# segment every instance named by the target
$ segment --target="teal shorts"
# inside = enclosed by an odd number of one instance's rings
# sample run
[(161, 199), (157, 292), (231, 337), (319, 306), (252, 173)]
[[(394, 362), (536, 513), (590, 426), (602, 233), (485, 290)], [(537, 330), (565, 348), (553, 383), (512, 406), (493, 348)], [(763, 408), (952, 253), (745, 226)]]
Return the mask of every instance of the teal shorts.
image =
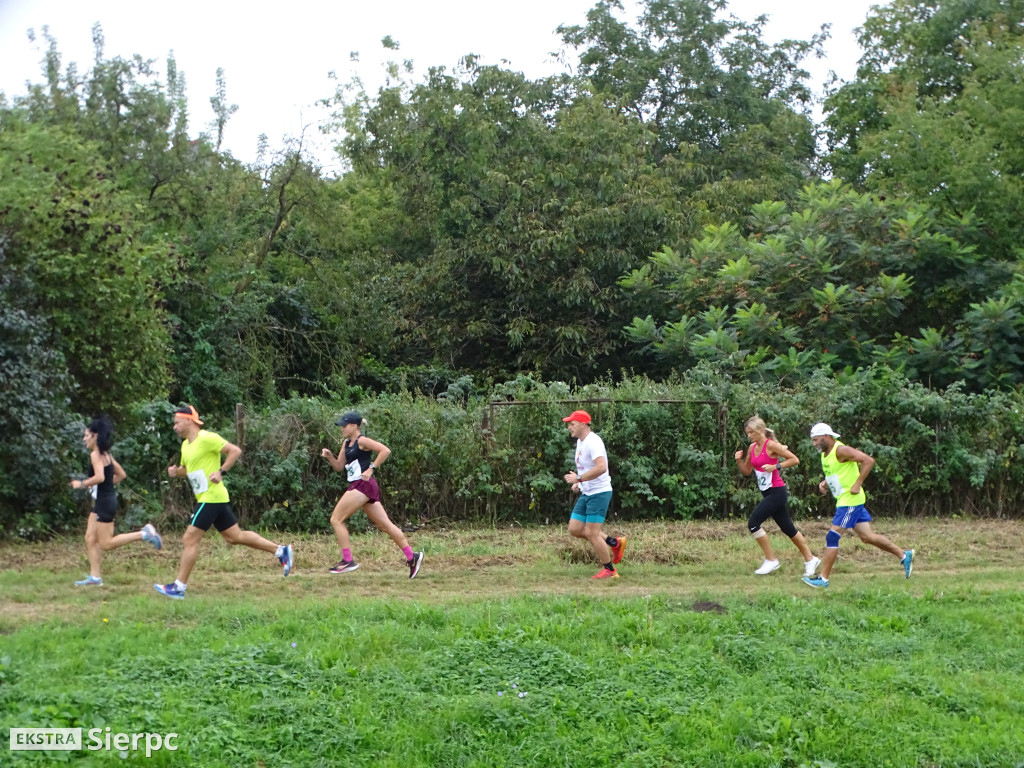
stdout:
[(578, 520), (585, 523), (603, 523), (606, 517), (608, 508), (612, 498), (612, 491), (588, 495), (582, 494), (572, 510), (571, 519)]

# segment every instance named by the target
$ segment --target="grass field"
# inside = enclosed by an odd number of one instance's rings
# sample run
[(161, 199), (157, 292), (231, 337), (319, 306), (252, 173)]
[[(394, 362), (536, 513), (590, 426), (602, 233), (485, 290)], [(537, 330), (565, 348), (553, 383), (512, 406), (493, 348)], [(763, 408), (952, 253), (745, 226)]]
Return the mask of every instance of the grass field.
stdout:
[[(895, 558), (845, 538), (830, 590), (812, 590), (801, 583), (797, 549), (773, 532), (783, 569), (767, 577), (753, 576), (760, 554), (739, 523), (626, 524), (630, 541), (618, 581), (591, 582), (596, 567), (587, 548), (555, 526), (529, 529), (419, 530), (409, 534), (414, 548), (427, 551), (421, 575), (410, 582), (399, 552), (379, 533), (356, 536), (353, 548), (361, 570), (343, 576), (326, 573), (338, 554), (329, 536), (293, 539), (297, 570), (285, 580), (271, 555), (227, 547), (208, 535), (184, 602), (160, 597), (151, 584), (174, 580), (181, 538), (171, 534), (162, 553), (138, 543), (106, 555), (102, 589), (71, 586), (88, 568), (80, 540), (0, 546), (0, 739), (13, 727), (79, 727), (117, 733), (179, 733), (176, 751), (15, 752), (0, 744), (0, 765), (163, 765), (251, 767), (310, 766), (1004, 766), (1024, 766), (1024, 605), (1019, 524), (1002, 521), (878, 521), (875, 529), (919, 554), (909, 582)], [(818, 520), (802, 524), (815, 553), (820, 553), (827, 524)]]

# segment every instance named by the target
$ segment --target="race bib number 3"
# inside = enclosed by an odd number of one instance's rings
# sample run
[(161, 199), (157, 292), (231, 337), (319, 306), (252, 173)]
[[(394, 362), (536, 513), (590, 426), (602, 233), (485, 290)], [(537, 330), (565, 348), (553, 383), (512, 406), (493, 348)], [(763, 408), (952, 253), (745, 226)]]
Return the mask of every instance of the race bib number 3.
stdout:
[(188, 473), (187, 477), (194, 493), (197, 497), (209, 489), (208, 479), (205, 473), (201, 470), (195, 470)]
[(833, 474), (826, 477), (825, 481), (833, 496), (838, 499), (840, 497), (847, 491), (842, 485), (837, 475)]
[(347, 478), (349, 482), (353, 482), (361, 478), (362, 473), (358, 459), (356, 459), (346, 465)]

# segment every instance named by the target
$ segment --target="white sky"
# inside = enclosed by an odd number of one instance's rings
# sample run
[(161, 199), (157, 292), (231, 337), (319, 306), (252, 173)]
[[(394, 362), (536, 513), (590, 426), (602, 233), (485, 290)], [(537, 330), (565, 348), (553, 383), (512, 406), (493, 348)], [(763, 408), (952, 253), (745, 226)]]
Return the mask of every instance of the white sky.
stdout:
[[(62, 67), (75, 60), (81, 73), (94, 61), (90, 27), (99, 21), (105, 37), (105, 57), (143, 55), (164, 71), (167, 54), (173, 50), (179, 71), (185, 73), (190, 106), (190, 133), (196, 135), (207, 128), (213, 117), (208, 98), (214, 94), (217, 67), (225, 69), (228, 102), (239, 107), (225, 129), (224, 148), (246, 163), (255, 160), (258, 135), (267, 134), (271, 149), (281, 148), (285, 137), (298, 136), (307, 125), (306, 139), (328, 171), (340, 168), (315, 126), (326, 114), (315, 106), (316, 100), (333, 96), (336, 84), (327, 77), (333, 70), (341, 83), (358, 73), (372, 91), (382, 82), (380, 63), (388, 59), (413, 59), (418, 74), (437, 64), (452, 68), (463, 54), (476, 53), (484, 64), (502, 64), (535, 78), (562, 70), (549, 54), (561, 46), (555, 30), (560, 24), (581, 24), (597, 0), (520, 0), (516, 3), (479, 0), (391, 0), (373, 4), (362, 0), (300, 0), (271, 4), (216, 1), (152, 5), (131, 0), (0, 0), (0, 88), (9, 98), (24, 93), (26, 81), (42, 82), (41, 62), (45, 48), (39, 32), (47, 24), (62, 55)], [(860, 52), (853, 32), (878, 0), (848, 0), (839, 4), (812, 0), (730, 0), (728, 11), (747, 22), (761, 13), (770, 16), (766, 39), (809, 39), (825, 22), (832, 25), (826, 60), (807, 62), (813, 88), (820, 93), (830, 69), (846, 80), (853, 77)], [(400, 43), (400, 51), (384, 53), (379, 42), (387, 34)], [(37, 43), (30, 44), (25, 30), (35, 28)], [(639, 15), (627, 0), (628, 19)], [(360, 52), (360, 63), (350, 62), (352, 51)]]

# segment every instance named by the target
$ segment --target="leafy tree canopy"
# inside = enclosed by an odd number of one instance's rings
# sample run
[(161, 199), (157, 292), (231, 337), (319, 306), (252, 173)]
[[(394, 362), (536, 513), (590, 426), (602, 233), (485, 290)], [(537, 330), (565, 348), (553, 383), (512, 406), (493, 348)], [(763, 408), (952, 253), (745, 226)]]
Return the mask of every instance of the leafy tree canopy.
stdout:
[(618, 0), (602, 0), (588, 13), (586, 25), (560, 27), (564, 42), (579, 51), (579, 77), (624, 113), (647, 124), (653, 133), (659, 157), (680, 153), (686, 163), (700, 169), (688, 193), (701, 191), (712, 205), (723, 203), (721, 185), (739, 206), (723, 208), (733, 214), (763, 198), (785, 198), (799, 189), (813, 172), (815, 152), (813, 124), (807, 116), (811, 95), (801, 63), (809, 55), (821, 55), (827, 29), (807, 41), (786, 40), (773, 45), (763, 41), (764, 15), (748, 23), (726, 14), (726, 0), (648, 0), (634, 26), (618, 18), (624, 8)]
[(958, 217), (972, 212), (980, 219), (978, 246), (992, 258), (1014, 260), (1020, 245), (1020, 221), (1024, 211), (1024, 161), (1020, 127), (1024, 112), (1024, 5), (1019, 0), (900, 0), (874, 10), (861, 31), (861, 43), (865, 50), (856, 80), (835, 89), (826, 102), (831, 164), (839, 177), (885, 194), (907, 194)]
[(1021, 352), (1021, 304), (1016, 295), (978, 301), (977, 285), (988, 285), (992, 291), (1010, 279), (1004, 265), (985, 259), (959, 239), (973, 236), (973, 219), (951, 220), (908, 200), (886, 200), (836, 183), (807, 186), (793, 210), (780, 201), (756, 206), (743, 229), (734, 225), (708, 226), (703, 237), (678, 250), (665, 246), (648, 264), (623, 278), (623, 286), (674, 302), (679, 319), (660, 323), (650, 316), (635, 319), (627, 334), (679, 370), (706, 359), (752, 375), (774, 377), (806, 374), (819, 365), (855, 368), (875, 359), (943, 384), (963, 378), (979, 388), (1016, 383)]

